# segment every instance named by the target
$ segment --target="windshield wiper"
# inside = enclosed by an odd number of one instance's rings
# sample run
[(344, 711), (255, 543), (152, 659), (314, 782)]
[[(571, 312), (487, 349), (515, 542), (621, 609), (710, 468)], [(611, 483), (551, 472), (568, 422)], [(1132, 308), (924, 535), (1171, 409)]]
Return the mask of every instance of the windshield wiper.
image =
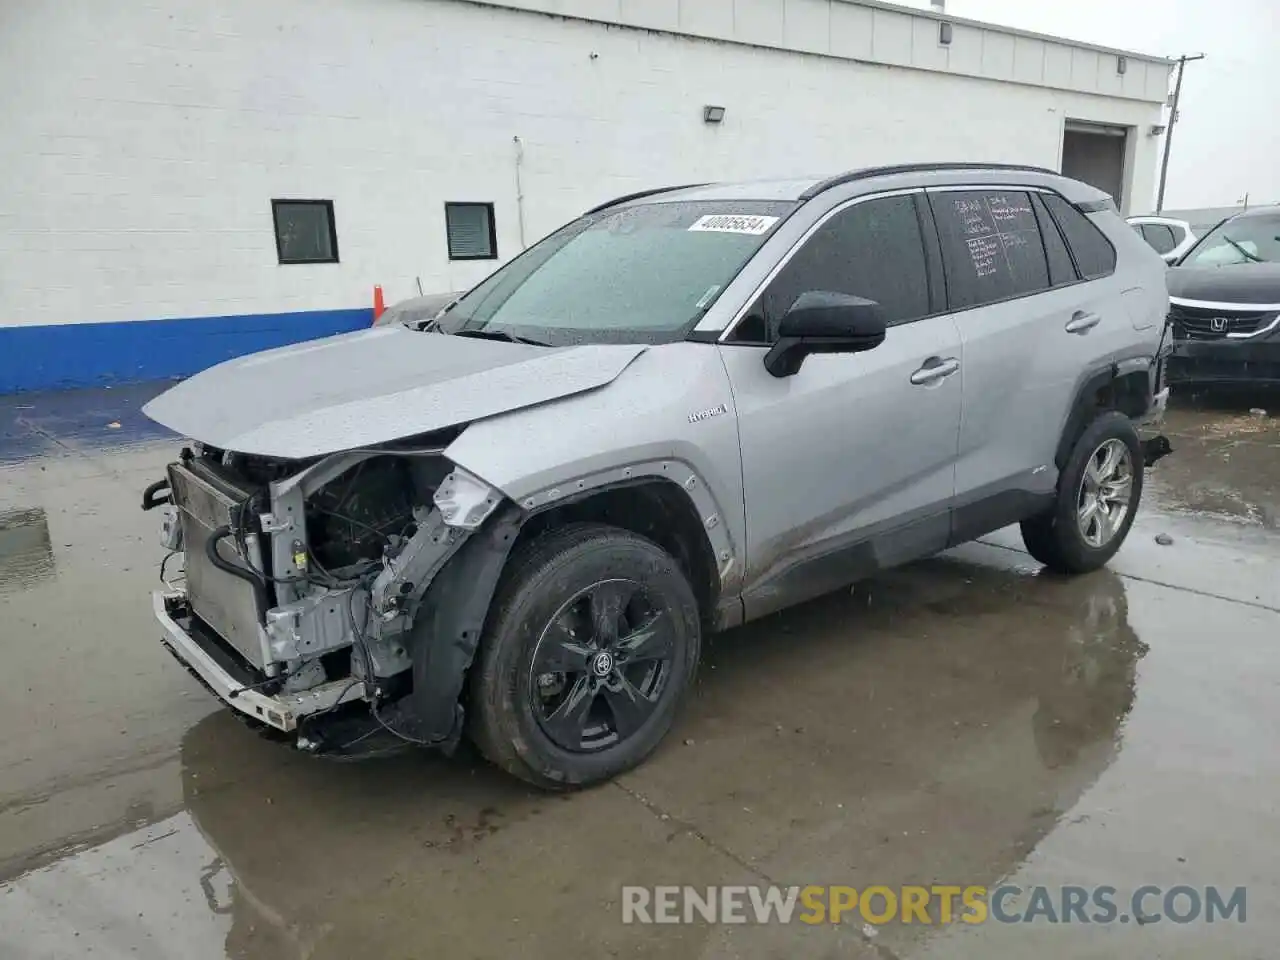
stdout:
[(456, 331), (451, 335), (456, 336), (495, 340), (545, 347), (552, 346), (547, 342), (513, 334), (506, 330), (482, 328), (484, 329), (464, 329)]
[(1265, 262), (1265, 260), (1250, 252), (1239, 243), (1223, 233), (1223, 238), (1245, 257), (1252, 262)]

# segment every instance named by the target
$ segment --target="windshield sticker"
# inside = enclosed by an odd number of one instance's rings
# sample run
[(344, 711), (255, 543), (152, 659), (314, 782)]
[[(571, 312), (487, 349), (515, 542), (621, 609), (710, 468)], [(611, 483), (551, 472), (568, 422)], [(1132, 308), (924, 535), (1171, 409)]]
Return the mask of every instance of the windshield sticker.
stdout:
[(688, 228), (690, 232), (719, 232), (752, 235), (761, 235), (768, 232), (780, 219), (776, 216), (748, 215), (721, 215), (703, 215)]
[(721, 284), (713, 284), (695, 304), (695, 308), (699, 310), (705, 309), (712, 301), (719, 292), (721, 288)]

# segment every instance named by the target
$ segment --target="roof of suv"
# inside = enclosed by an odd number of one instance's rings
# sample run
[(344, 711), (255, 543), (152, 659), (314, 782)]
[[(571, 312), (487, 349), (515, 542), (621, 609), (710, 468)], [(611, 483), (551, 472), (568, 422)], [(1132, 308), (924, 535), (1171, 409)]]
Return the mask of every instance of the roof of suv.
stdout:
[(833, 176), (817, 176), (765, 179), (749, 181), (684, 185), (653, 189), (622, 196), (601, 204), (586, 212), (591, 213), (627, 203), (644, 202), (727, 200), (805, 201), (831, 188), (858, 181), (912, 174), (944, 176), (950, 174), (972, 172), (1033, 174), (1038, 179), (1049, 178), (1065, 184), (1075, 184), (1091, 199), (1105, 197), (1100, 191), (1064, 177), (1055, 171), (1035, 166), (988, 163), (956, 162), (952, 163), (921, 163), (861, 168)]

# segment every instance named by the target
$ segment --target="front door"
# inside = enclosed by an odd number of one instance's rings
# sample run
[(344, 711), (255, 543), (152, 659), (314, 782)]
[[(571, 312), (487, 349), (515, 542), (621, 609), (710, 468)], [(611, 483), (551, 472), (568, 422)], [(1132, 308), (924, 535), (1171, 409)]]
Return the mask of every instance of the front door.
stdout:
[[(943, 549), (948, 536), (962, 398), (959, 333), (951, 317), (933, 315), (940, 305), (929, 275), (915, 194), (855, 200), (825, 221), (786, 264), (720, 348), (733, 387), (741, 439), (747, 542), (744, 601), (750, 618), (839, 587), (877, 569)], [(806, 290), (846, 293), (879, 302), (890, 325), (884, 343), (865, 353), (809, 356), (793, 376), (774, 378), (762, 363), (785, 310)]]

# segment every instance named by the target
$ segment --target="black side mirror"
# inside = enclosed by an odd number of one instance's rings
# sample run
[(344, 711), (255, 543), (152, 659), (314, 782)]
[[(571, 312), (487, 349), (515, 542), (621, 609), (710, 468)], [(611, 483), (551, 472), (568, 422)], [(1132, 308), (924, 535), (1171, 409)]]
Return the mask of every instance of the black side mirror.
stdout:
[(885, 340), (886, 327), (881, 306), (876, 302), (845, 294), (823, 291), (809, 291), (800, 295), (780, 321), (778, 339), (763, 359), (766, 370), (775, 377), (791, 376), (798, 372), (805, 358), (815, 353), (853, 353), (873, 349)]

